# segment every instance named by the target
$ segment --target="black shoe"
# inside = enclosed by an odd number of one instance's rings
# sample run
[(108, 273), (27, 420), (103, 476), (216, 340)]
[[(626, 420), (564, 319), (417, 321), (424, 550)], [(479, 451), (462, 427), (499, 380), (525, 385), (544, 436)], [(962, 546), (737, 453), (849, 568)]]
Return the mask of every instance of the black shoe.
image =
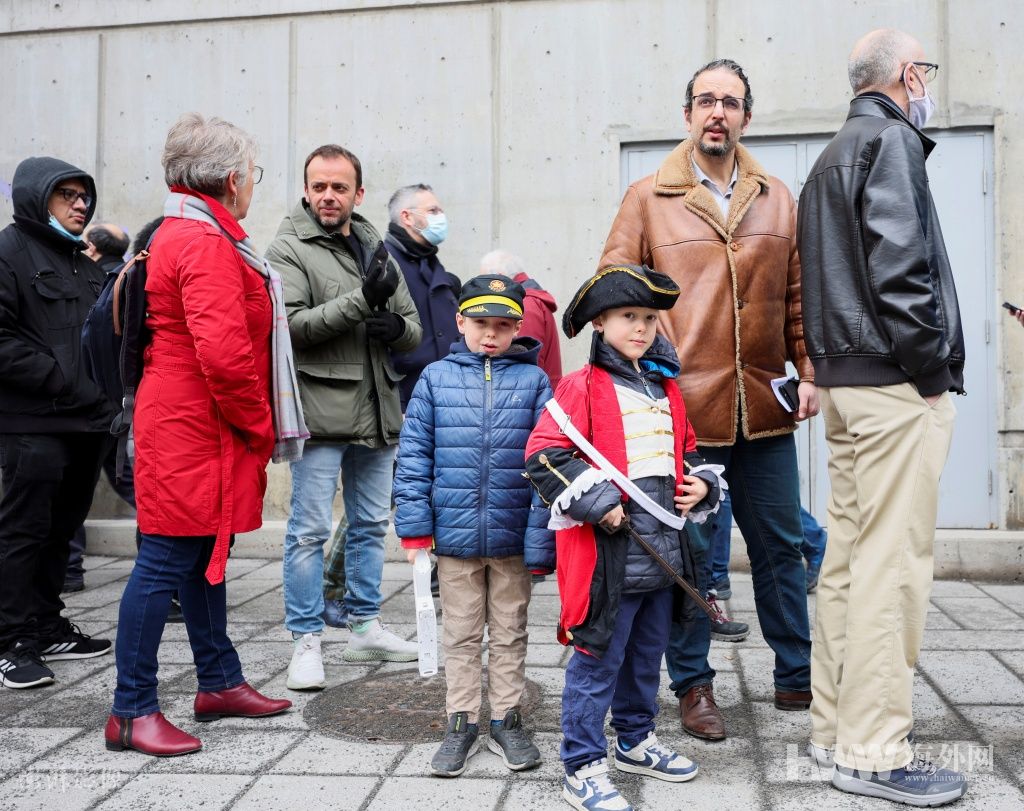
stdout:
[(730, 599), (732, 595), (731, 584), (729, 578), (727, 577), (713, 583), (712, 590), (716, 592), (717, 597), (722, 600), (726, 600)]
[(66, 577), (61, 590), (61, 593), (74, 593), (83, 591), (85, 587), (84, 582), (84, 577), (76, 578), (70, 578)]
[(18, 641), (12, 648), (0, 654), (0, 684), (13, 689), (21, 689), (51, 684), (55, 681), (54, 672), (44, 665), (43, 661), (35, 647)]
[(507, 767), (514, 771), (526, 770), (538, 766), (541, 761), (540, 753), (522, 726), (519, 708), (511, 708), (500, 725), (491, 724), (488, 749), (501, 757)]
[(451, 715), (446, 733), (441, 745), (433, 757), (431, 763), (431, 774), (446, 777), (454, 777), (462, 774), (465, 769), (468, 758), (476, 752), (479, 744), (478, 737), (479, 729), (478, 724), (468, 724), (468, 712), (458, 712)]
[(747, 638), (750, 631), (749, 624), (731, 620), (722, 607), (718, 605), (715, 595), (709, 593), (706, 600), (716, 612), (717, 618), (711, 621), (711, 638), (722, 641), (739, 642)]
[(42, 660), (48, 662), (52, 661), (91, 658), (109, 653), (112, 648), (111, 640), (99, 639), (93, 639), (88, 635), (81, 632), (77, 626), (62, 618), (62, 626), (59, 632), (45, 640), (40, 642), (40, 654)]
[(174, 623), (180, 623), (184, 622), (184, 619), (180, 603), (176, 594), (175, 596), (172, 596), (167, 619), (167, 622)]

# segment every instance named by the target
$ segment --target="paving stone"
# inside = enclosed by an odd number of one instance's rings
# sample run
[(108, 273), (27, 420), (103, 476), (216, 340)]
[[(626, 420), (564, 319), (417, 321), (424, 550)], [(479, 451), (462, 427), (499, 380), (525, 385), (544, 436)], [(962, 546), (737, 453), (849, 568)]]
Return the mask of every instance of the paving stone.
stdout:
[(1024, 730), (1024, 706), (965, 706), (958, 709), (977, 729), (982, 743), (995, 745), (1001, 750), (1005, 750), (1008, 743), (1011, 748), (1018, 748), (1021, 738), (1021, 730)]
[(987, 596), (976, 585), (970, 582), (961, 580), (935, 580), (932, 585), (931, 596), (933, 598), (981, 598)]
[(1024, 614), (1024, 584), (983, 584), (980, 587), (984, 592), (998, 600), (1011, 610), (1019, 614)]
[(272, 775), (260, 777), (256, 782), (232, 807), (236, 811), (295, 811), (300, 797), (302, 811), (337, 811), (341, 808), (357, 808), (364, 802), (378, 782), (378, 778), (338, 776), (331, 777), (311, 776)]
[(210, 723), (202, 723), (182, 719), (177, 725), (203, 742), (203, 749), (199, 752), (182, 757), (160, 758), (148, 769), (147, 774), (164, 773), (205, 773), (255, 775), (265, 772), (270, 764), (277, 761), (284, 752), (303, 737), (303, 732), (295, 730), (274, 730), (272, 719), (264, 719), (264, 728), (260, 730), (247, 730)]
[(942, 693), (955, 704), (1024, 704), (1024, 683), (996, 659), (991, 653), (984, 651), (923, 651), (919, 660), (919, 667), (933, 679)]
[(995, 628), (1003, 630), (1024, 630), (1024, 616), (1015, 613), (993, 598), (982, 596), (978, 597), (933, 598), (932, 602), (964, 628), (985, 631)]
[(242, 558), (233, 556), (229, 558), (226, 569), (226, 577), (230, 580), (262, 568), (267, 565), (276, 563), (278, 567), (282, 566), (280, 560), (274, 561), (264, 558)]
[(799, 740), (772, 740), (764, 741), (759, 745), (760, 759), (764, 764), (769, 782), (774, 783), (821, 783), (830, 781), (832, 768), (820, 766), (805, 753), (810, 729), (808, 722), (807, 731)]
[(124, 559), (113, 557), (88, 554), (84, 554), (83, 563), (86, 571), (95, 570), (115, 562), (123, 561)]
[(130, 777), (126, 774), (107, 771), (95, 773), (63, 771), (45, 772), (24, 772), (15, 775), (0, 784), (0, 795), (3, 807), (12, 811), (83, 811), (92, 807), (96, 801), (123, 785)]
[(756, 612), (735, 610), (729, 612), (729, 616), (735, 621), (747, 623), (750, 629), (749, 635), (741, 642), (733, 642), (712, 640), (712, 647), (752, 647), (767, 648), (768, 646), (763, 636)]
[(568, 807), (561, 795), (561, 776), (556, 779), (536, 782), (514, 781), (500, 808), (504, 811), (563, 811)]
[(260, 561), (262, 565), (238, 576), (237, 582), (248, 582), (254, 580), (268, 580), (281, 584), (283, 574), (282, 560), (272, 560), (270, 561)]
[(383, 775), (389, 772), (392, 765), (408, 748), (403, 744), (380, 744), (336, 739), (311, 733), (267, 771), (276, 774), (366, 775)]
[(115, 583), (119, 583), (122, 589), (128, 577), (130, 570), (102, 568), (94, 570), (87, 566), (84, 574), (85, 590), (87, 592), (91, 589), (96, 588)]
[[(89, 772), (136, 773), (154, 762), (154, 757), (130, 750), (112, 752), (105, 748), (103, 730), (101, 725), (55, 749), (29, 767), (32, 771), (51, 772), (63, 772), (84, 771)], [(166, 713), (169, 718), (179, 718), (176, 714)]]
[(231, 620), (238, 621), (259, 622), (266, 623), (277, 622), (283, 625), (284, 621), (284, 606), (282, 592), (275, 590), (250, 599), (241, 605), (232, 607), (230, 611), (229, 626)]
[(775, 653), (769, 648), (744, 647), (740, 644), (736, 651), (740, 661), (743, 680), (746, 687), (748, 697), (756, 701), (774, 701), (774, 682), (773, 671), (775, 664)]
[(260, 580), (247, 581), (242, 579), (235, 579), (230, 582), (226, 589), (226, 599), (229, 610), (239, 606), (254, 598), (269, 594), (275, 594), (283, 606), (283, 596), (279, 587), (274, 581)]
[(938, 630), (926, 632), (922, 645), (923, 650), (937, 650), (960, 651), (972, 650), (1017, 651), (1024, 649), (1024, 632), (1012, 630), (990, 630), (980, 633), (976, 630)]
[(641, 781), (638, 807), (651, 809), (756, 808), (760, 806), (760, 793), (758, 787), (751, 782), (741, 783), (730, 783), (716, 780), (713, 790), (714, 794), (713, 799), (707, 795), (708, 786), (700, 786), (700, 775), (694, 781), (681, 784), (649, 779)]
[(926, 612), (925, 623), (925, 630), (955, 630), (963, 627), (943, 612), (938, 610)]
[(1009, 651), (1005, 652), (999, 652), (994, 654), (1003, 664), (1015, 672), (1019, 678), (1024, 679), (1024, 651)]
[[(775, 784), (771, 788), (771, 808), (775, 811), (807, 811), (807, 809), (828, 809), (828, 811), (886, 811), (891, 807), (897, 809), (904, 807), (891, 805), (879, 799), (844, 793), (836, 789), (828, 782), (805, 781), (798, 783)], [(954, 808), (961, 809), (959, 801)]]
[(930, 742), (954, 739), (971, 736), (971, 731), (953, 710), (935, 691), (920, 673), (916, 673), (913, 685), (913, 708), (914, 728), (916, 740), (920, 742)]
[(570, 652), (566, 647), (559, 644), (537, 644), (531, 642), (528, 647), (526, 661), (527, 666), (546, 666), (559, 667), (566, 661)]
[(82, 732), (81, 727), (24, 728), (14, 725), (5, 725), (2, 764), (3, 772), (10, 772), (24, 768), (25, 766), (71, 738)]
[(415, 798), (416, 805), (424, 809), (493, 808), (504, 789), (504, 782), (486, 778), (468, 778), (463, 776), (456, 780), (444, 780), (428, 777), (394, 777), (387, 780), (367, 807), (367, 811), (407, 811), (411, 798)]
[(62, 598), (66, 606), (70, 609), (76, 609), (92, 607), (97, 607), (119, 602), (124, 591), (125, 583), (120, 581), (116, 581), (105, 584), (93, 586), (90, 582), (90, 587), (82, 591), (63, 595)]
[(187, 780), (183, 775), (146, 773), (135, 777), (96, 807), (96, 811), (152, 811), (156, 809), (172, 809), (176, 811), (212, 811), (229, 807), (233, 798), (250, 782), (251, 777), (239, 775), (213, 775), (189, 774)]

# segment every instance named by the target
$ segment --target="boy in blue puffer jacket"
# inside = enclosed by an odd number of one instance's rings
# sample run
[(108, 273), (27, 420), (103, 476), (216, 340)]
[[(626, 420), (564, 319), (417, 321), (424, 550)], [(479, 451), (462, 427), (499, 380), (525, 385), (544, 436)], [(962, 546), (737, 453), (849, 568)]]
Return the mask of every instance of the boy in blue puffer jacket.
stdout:
[(446, 706), (449, 722), (446, 734), (430, 765), (433, 775), (452, 777), (461, 774), (478, 745), (484, 623), (488, 624), (490, 725), (489, 747), (514, 771), (539, 766), (540, 754), (522, 726), (519, 704), (525, 687), (526, 625), (532, 572), (551, 572), (554, 567), (554, 536), (547, 526), (549, 514), (523, 474), (526, 443), (551, 393), (547, 375), (536, 365), (541, 343), (531, 338), (516, 338), (523, 316), (524, 287), (502, 275), (479, 275), (464, 284), (456, 320), (464, 340), (452, 345), (450, 355), (425, 367), (408, 404), (400, 440), (394, 491), (397, 508), (395, 526), (411, 561), (419, 548), (433, 548), (438, 559), (447, 688)]

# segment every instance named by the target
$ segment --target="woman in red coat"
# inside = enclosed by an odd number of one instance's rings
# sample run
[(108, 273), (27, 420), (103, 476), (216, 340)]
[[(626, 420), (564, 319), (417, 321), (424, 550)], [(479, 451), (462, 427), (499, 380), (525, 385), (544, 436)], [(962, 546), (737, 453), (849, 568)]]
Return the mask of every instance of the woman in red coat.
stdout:
[(224, 566), (231, 535), (260, 528), (267, 465), (275, 445), (272, 388), (271, 336), (274, 312), (265, 277), (247, 261), (239, 244), (248, 239), (238, 222), (245, 217), (262, 170), (254, 165), (255, 143), (249, 135), (225, 121), (187, 114), (169, 132), (162, 160), (171, 194), (165, 207), (165, 218), (151, 242), (147, 273), (147, 325), (151, 332), (134, 416), (135, 480), (141, 547), (121, 602), (116, 646), (117, 686), (105, 736), (108, 750), (133, 749), (156, 755), (183, 754), (201, 749), (200, 741), (169, 723), (160, 712), (157, 697), (157, 654), (173, 591), (177, 590), (197, 670), (196, 721), (212, 720), (223, 715), (262, 716), (285, 711), (292, 702), (265, 698), (245, 682), (237, 653), (227, 635)]

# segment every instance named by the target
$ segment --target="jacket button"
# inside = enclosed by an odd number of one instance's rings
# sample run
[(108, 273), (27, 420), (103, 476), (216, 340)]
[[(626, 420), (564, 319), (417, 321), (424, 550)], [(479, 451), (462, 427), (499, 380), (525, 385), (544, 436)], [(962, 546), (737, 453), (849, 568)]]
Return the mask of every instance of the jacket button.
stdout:
[(742, 299), (738, 299), (737, 302), (737, 308), (742, 310), (745, 305), (745, 301)]
[(443, 331), (439, 330), (436, 333), (437, 337), (443, 337)]
[(741, 247), (740, 243), (734, 241), (734, 242), (731, 243), (730, 247), (734, 252), (739, 251)]

